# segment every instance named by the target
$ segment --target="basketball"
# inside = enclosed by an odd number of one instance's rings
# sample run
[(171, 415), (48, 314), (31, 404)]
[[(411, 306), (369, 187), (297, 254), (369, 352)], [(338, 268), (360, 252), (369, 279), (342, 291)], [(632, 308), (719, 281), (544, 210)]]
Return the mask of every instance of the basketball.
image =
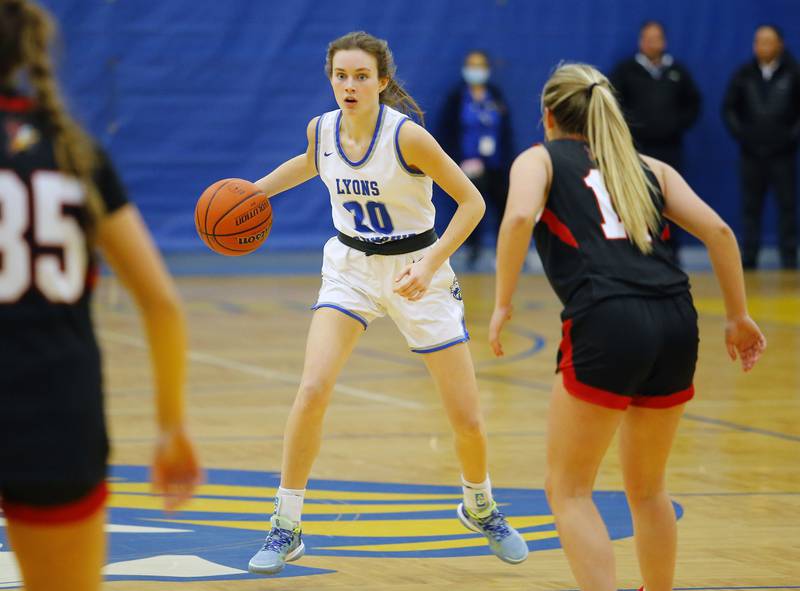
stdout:
[(208, 187), (201, 195), (196, 205), (195, 214), (196, 229), (200, 237), (210, 249), (220, 254), (228, 256), (240, 256), (254, 251), (262, 244), (269, 233), (272, 225), (272, 210), (268, 197), (254, 184), (244, 179), (230, 178), (218, 181)]

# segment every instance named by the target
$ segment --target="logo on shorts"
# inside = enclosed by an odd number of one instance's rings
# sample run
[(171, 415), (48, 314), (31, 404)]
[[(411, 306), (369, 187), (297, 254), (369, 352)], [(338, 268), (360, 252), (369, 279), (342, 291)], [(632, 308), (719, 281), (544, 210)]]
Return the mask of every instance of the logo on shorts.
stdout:
[(450, 287), (450, 292), (454, 299), (459, 300), (457, 301), (462, 301), (462, 294), (460, 286), (457, 277), (454, 277), (453, 281)]

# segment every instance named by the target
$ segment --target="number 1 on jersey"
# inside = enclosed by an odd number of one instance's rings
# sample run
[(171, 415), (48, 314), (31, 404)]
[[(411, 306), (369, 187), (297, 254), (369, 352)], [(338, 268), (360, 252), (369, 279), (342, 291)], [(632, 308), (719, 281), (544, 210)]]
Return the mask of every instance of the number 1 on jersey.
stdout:
[(627, 234), (623, 224), (617, 213), (614, 209), (612, 201), (603, 181), (601, 174), (598, 169), (592, 169), (584, 179), (584, 183), (592, 190), (597, 200), (603, 222), (601, 225), (606, 238), (610, 240), (619, 239), (627, 239)]

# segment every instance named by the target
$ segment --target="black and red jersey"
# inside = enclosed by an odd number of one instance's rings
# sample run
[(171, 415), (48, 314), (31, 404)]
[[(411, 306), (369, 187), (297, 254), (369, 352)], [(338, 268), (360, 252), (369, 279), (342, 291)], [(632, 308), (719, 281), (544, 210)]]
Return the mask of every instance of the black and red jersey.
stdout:
[[(96, 458), (85, 458), (85, 466), (75, 459), (80, 456), (79, 449), (93, 449), (95, 454), (104, 455), (105, 431), (102, 422), (100, 359), (90, 317), (90, 296), (96, 265), (87, 232), (86, 189), (77, 179), (58, 170), (50, 127), (27, 97), (0, 92), (0, 473), (0, 477), (25, 479), (28, 472), (42, 474), (47, 470), (78, 474), (98, 469)], [(125, 192), (107, 157), (101, 151), (94, 182), (109, 214), (127, 203)], [(38, 464), (19, 450), (30, 449), (34, 453), (47, 446), (47, 462), (39, 455)]]
[[(552, 181), (545, 207), (534, 229), (535, 242), (547, 277), (564, 306), (562, 318), (570, 318), (607, 298), (631, 296), (646, 297), (667, 297), (689, 292), (688, 276), (672, 261), (669, 247), (661, 240), (669, 230), (666, 220), (662, 220), (660, 235), (653, 237), (653, 251), (645, 255), (629, 240), (622, 223), (615, 211), (597, 166), (585, 141), (561, 139), (544, 144), (552, 161)], [(663, 196), (658, 192), (651, 196), (660, 214), (665, 206)], [(657, 189), (658, 181), (646, 166), (644, 171)]]

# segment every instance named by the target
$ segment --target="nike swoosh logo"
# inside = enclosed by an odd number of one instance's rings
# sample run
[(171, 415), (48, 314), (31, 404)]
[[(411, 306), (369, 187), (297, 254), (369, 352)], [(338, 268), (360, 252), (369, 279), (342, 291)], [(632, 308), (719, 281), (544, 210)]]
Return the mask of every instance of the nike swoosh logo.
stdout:
[(330, 156), (333, 152), (325, 152), (324, 155), (326, 157)]

